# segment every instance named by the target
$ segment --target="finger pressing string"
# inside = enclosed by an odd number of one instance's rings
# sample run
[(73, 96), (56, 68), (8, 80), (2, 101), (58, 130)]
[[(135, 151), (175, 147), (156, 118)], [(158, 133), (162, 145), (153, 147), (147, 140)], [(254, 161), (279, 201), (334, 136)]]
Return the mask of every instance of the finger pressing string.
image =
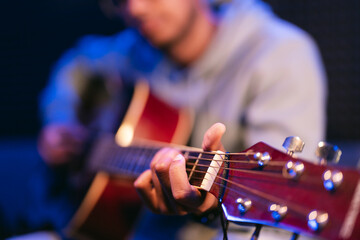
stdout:
[(191, 205), (199, 205), (201, 202), (201, 195), (199, 191), (195, 187), (190, 185), (188, 181), (188, 177), (186, 171), (185, 158), (180, 154), (175, 157), (170, 166), (169, 174), (170, 178), (172, 193), (176, 201), (186, 206)]

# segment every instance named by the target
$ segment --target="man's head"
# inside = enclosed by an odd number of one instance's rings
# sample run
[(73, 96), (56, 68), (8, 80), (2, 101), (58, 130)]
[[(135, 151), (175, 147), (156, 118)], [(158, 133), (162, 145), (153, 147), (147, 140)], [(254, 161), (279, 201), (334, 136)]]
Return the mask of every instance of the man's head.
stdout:
[(208, 14), (208, 7), (206, 1), (200, 0), (114, 0), (121, 9), (125, 16), (140, 32), (145, 37), (154, 45), (158, 47), (169, 47), (180, 41), (189, 34), (190, 30), (195, 22), (201, 14)]

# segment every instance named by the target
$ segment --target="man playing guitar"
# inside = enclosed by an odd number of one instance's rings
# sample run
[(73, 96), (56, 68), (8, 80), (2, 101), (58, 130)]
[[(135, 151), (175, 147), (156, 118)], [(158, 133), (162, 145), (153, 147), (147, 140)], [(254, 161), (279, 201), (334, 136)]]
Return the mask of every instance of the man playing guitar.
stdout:
[[(191, 108), (195, 111), (190, 145), (201, 146), (205, 150), (224, 150), (220, 140), (226, 129), (223, 124), (210, 125), (216, 122), (223, 122), (230, 130), (223, 138), (223, 143), (229, 151), (242, 149), (262, 140), (278, 147), (287, 135), (300, 135), (308, 145), (315, 147), (317, 142), (324, 138), (325, 120), (325, 79), (319, 55), (315, 45), (308, 35), (295, 27), (277, 18), (264, 3), (254, 0), (238, 0), (212, 8), (208, 2), (199, 0), (115, 0), (116, 8), (132, 27), (112, 37), (86, 37), (77, 46), (64, 55), (55, 68), (49, 86), (42, 96), (42, 106), (45, 125), (41, 134), (39, 149), (45, 161), (53, 167), (64, 165), (80, 153), (85, 140), (91, 135), (89, 129), (111, 132), (116, 132), (118, 122), (125, 114), (129, 92), (127, 86), (136, 84), (138, 80), (146, 81), (152, 93), (158, 98), (175, 108)], [(216, 206), (217, 201), (211, 194), (202, 192), (188, 183), (185, 168), (185, 157), (172, 148), (164, 148), (155, 155), (148, 170), (144, 171), (134, 183), (139, 194), (147, 206), (156, 213), (171, 214), (202, 213)], [(311, 160), (313, 150), (310, 146), (304, 155)]]

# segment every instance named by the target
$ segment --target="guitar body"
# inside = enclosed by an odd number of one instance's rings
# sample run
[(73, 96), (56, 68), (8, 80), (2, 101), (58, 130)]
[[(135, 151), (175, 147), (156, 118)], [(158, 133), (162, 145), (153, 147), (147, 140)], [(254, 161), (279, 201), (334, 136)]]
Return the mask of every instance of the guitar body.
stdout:
[[(68, 227), (67, 231), (69, 235), (78, 239), (124, 239), (128, 237), (131, 232), (137, 216), (141, 208), (141, 201), (137, 194), (133, 184), (135, 178), (132, 176), (113, 174), (101, 171), (97, 173), (83, 201)], [(191, 113), (186, 110), (179, 110), (170, 106), (158, 99), (150, 93), (147, 83), (140, 82), (135, 88), (133, 97), (123, 121), (115, 137), (115, 141), (120, 145), (125, 146), (140, 139), (150, 140), (161, 142), (181, 144), (185, 144), (190, 135), (192, 123)]]

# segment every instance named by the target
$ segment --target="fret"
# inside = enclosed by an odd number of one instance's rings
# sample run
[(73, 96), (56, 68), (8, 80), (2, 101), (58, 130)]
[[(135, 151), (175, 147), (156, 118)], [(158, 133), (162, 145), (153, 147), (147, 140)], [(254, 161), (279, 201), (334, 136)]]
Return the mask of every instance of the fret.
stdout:
[(133, 164), (134, 154), (134, 147), (130, 147), (127, 149), (127, 153), (126, 155), (124, 163), (125, 161), (125, 163), (123, 167), (123, 171), (127, 173), (129, 173), (131, 168), (132, 162)]
[[(202, 155), (201, 151), (198, 155), (198, 156), (192, 168), (188, 178), (189, 181), (189, 183), (194, 172), (194, 170), (195, 170), (199, 160), (202, 156)], [(185, 159), (189, 156), (189, 152), (187, 152), (184, 154), (188, 156), (185, 157)]]
[(125, 172), (129, 173), (131, 168), (132, 162), (133, 164), (134, 154), (134, 147), (130, 147), (127, 155), (129, 156), (127, 157), (125, 162), (126, 162), (124, 169)]
[(139, 160), (138, 165), (138, 173), (141, 173), (150, 167), (150, 162), (155, 154), (154, 150), (149, 148), (144, 148), (142, 154), (142, 155)]
[[(160, 150), (160, 147), (142, 146), (135, 146), (121, 147), (116, 144), (113, 138), (109, 138), (109, 136), (102, 136), (96, 144), (90, 157), (90, 165), (94, 171), (102, 170), (110, 173), (111, 174), (122, 174), (126, 175), (137, 176), (146, 170), (150, 168), (150, 163), (155, 154)], [(196, 151), (190, 151), (180, 150), (186, 160), (188, 177), (190, 183), (195, 186), (200, 186), (201, 182), (204, 177), (212, 158), (213, 154), (203, 153)]]
[(105, 164), (106, 164), (105, 167), (106, 170), (112, 172), (116, 172), (116, 170), (118, 167), (119, 161), (117, 157), (118, 155), (118, 150), (115, 146), (111, 146), (111, 147), (108, 151), (108, 158)]
[(157, 151), (154, 151), (154, 149), (148, 148), (147, 148), (145, 152), (146, 154), (141, 163), (142, 168), (142, 172), (145, 171), (145, 170), (150, 168), (150, 163), (152, 159), (155, 155)]
[(127, 168), (126, 166), (125, 171), (129, 174), (133, 173), (132, 172), (131, 170), (133, 166), (134, 162), (135, 158), (136, 159), (135, 155), (136, 157), (136, 151), (137, 153), (136, 149), (132, 148), (130, 149), (130, 153), (131, 153), (129, 158), (126, 160), (128, 160), (127, 163)]
[(146, 149), (139, 149), (138, 153), (138, 157), (137, 157), (135, 166), (133, 170), (133, 172), (137, 174), (140, 173), (141, 165), (140, 165), (143, 160), (144, 156), (144, 151), (145, 153)]
[(113, 152), (113, 157), (112, 161), (114, 162), (115, 166), (119, 166), (120, 162), (121, 164), (122, 158), (121, 160), (122, 152), (123, 149), (120, 149), (115, 146), (112, 146), (114, 147), (110, 150)]
[(133, 175), (137, 173), (135, 169), (137, 168), (138, 160), (140, 157), (140, 153), (141, 151), (142, 150), (137, 147), (130, 147), (126, 150), (128, 150), (127, 158), (125, 159), (126, 163), (123, 169), (128, 174)]
[(142, 148), (135, 148), (134, 151), (131, 162), (130, 161), (130, 165), (128, 171), (132, 173), (132, 174), (136, 173), (136, 168), (138, 165), (138, 161), (141, 155), (140, 154), (142, 150)]
[(120, 148), (117, 148), (113, 151), (117, 152), (115, 153), (115, 157), (114, 161), (116, 161), (116, 166), (117, 168), (121, 168), (121, 166), (124, 162), (123, 153), (124, 155), (124, 149)]
[(129, 153), (129, 151), (128, 150), (124, 148), (120, 148), (119, 152), (118, 150), (119, 156), (119, 162), (118, 167), (123, 173), (123, 169), (125, 169), (125, 166), (127, 161), (127, 157)]

